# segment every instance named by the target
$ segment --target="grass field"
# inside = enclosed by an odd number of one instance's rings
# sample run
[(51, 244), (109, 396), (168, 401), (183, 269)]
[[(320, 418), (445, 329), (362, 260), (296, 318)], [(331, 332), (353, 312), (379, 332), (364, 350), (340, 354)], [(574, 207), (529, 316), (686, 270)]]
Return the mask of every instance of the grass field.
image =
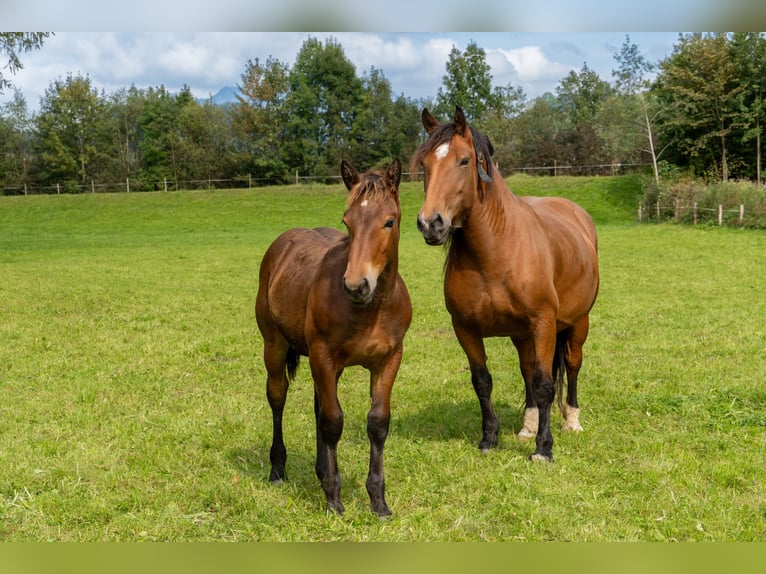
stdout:
[(0, 539), (7, 541), (203, 540), (208, 541), (483, 541), (753, 541), (766, 539), (766, 361), (765, 232), (632, 223), (640, 192), (633, 178), (513, 178), (510, 185), (522, 194), (564, 194), (577, 200), (593, 214), (600, 231), (602, 288), (593, 313), (579, 392), (585, 433), (563, 436), (554, 421), (555, 464), (528, 464), (532, 444), (516, 442), (524, 391), (510, 341), (488, 340), (488, 353), (495, 382), (494, 401), (501, 423), (500, 448), (483, 457), (479, 452), (480, 414), (463, 355), (454, 339), (441, 294), (443, 250), (426, 246), (414, 227), (423, 192), (420, 183), (402, 187), (401, 270), (412, 296), (414, 315), (393, 397), (391, 432), (386, 447), (387, 499), (394, 516), (382, 521), (370, 512), (365, 485), (369, 447), (364, 424), (369, 401), (366, 371), (348, 368), (340, 384), (346, 424), (338, 450), (346, 515), (325, 515), (324, 497), (313, 470), (315, 441), (310, 374), (305, 361), (289, 394), (285, 417), (288, 481), (279, 488), (268, 484), (271, 420), (253, 310), (259, 260), (272, 238), (290, 226), (339, 225), (345, 197), (340, 186), (197, 192), (0, 198)]

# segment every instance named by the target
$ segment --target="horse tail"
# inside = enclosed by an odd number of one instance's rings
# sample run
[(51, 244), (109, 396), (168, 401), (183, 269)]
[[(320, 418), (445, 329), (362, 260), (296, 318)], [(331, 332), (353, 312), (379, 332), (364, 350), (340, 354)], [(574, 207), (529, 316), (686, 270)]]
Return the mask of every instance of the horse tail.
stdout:
[(287, 371), (288, 381), (292, 382), (294, 379), (299, 365), (300, 359), (300, 355), (293, 347), (289, 347), (287, 352), (286, 359), (286, 367)]
[(553, 361), (552, 370), (552, 375), (555, 382), (555, 392), (557, 396), (557, 402), (560, 409), (563, 413), (564, 377), (566, 370), (566, 362), (565, 362), (569, 332), (568, 330), (564, 330), (557, 333), (556, 340), (556, 344)]

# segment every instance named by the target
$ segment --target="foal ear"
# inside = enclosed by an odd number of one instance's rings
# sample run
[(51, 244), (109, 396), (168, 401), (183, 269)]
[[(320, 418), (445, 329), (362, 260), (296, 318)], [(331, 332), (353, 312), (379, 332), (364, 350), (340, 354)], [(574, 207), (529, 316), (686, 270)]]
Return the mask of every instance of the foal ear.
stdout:
[(401, 179), (402, 171), (401, 163), (398, 157), (393, 160), (386, 170), (386, 175), (390, 181), (393, 185), (394, 189), (398, 192), (399, 184)]
[(437, 119), (431, 114), (427, 108), (423, 108), (421, 116), (422, 122), (425, 129), (428, 134), (431, 134), (436, 127), (438, 127), (439, 123)]
[(456, 131), (459, 136), (464, 136), (468, 125), (466, 118), (463, 111), (461, 107), (456, 105), (455, 115), (454, 120)]
[(361, 180), (358, 173), (353, 167), (353, 166), (344, 159), (341, 163), (341, 174), (345, 185), (349, 191)]

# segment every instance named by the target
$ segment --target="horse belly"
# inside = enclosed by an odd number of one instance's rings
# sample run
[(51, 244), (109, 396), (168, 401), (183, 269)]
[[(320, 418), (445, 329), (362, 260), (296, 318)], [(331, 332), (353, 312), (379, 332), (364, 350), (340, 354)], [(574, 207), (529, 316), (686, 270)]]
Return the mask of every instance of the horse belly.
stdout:
[(453, 292), (448, 285), (445, 291), (445, 302), (453, 320), (479, 334), (483, 337), (508, 336), (516, 336), (527, 332), (529, 328), (529, 322), (523, 312), (523, 305), (503, 288), (490, 288), (480, 282), (466, 291), (462, 289)]

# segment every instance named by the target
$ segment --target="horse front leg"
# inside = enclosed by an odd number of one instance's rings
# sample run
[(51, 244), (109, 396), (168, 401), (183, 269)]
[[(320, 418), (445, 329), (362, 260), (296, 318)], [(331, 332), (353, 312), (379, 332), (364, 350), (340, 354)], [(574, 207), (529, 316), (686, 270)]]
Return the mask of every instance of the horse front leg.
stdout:
[(328, 513), (333, 512), (343, 515), (344, 507), (341, 501), (341, 481), (337, 463), (337, 446), (343, 430), (343, 413), (337, 397), (337, 383), (342, 371), (334, 372), (330, 369), (318, 365), (312, 360), (311, 366), (315, 389), (314, 403), (317, 437), (317, 450), (315, 470), (326, 497), (327, 504), (326, 508)]
[(498, 443), (499, 422), (494, 410), (491, 398), (493, 383), (492, 377), (486, 365), (486, 354), (483, 339), (460, 325), (453, 321), (453, 327), (458, 340), (468, 359), (472, 385), (479, 401), (482, 417), (482, 438), (478, 446), (482, 453), (487, 453), (490, 448), (497, 447)]
[(369, 470), (366, 485), (373, 511), (381, 517), (391, 516), (391, 512), (385, 500), (385, 482), (383, 456), (385, 443), (388, 434), (390, 422), (390, 399), (392, 387), (401, 362), (402, 354), (401, 345), (381, 366), (377, 372), (371, 370), (370, 385), (371, 406), (367, 418), (367, 432), (370, 443), (370, 451)]

